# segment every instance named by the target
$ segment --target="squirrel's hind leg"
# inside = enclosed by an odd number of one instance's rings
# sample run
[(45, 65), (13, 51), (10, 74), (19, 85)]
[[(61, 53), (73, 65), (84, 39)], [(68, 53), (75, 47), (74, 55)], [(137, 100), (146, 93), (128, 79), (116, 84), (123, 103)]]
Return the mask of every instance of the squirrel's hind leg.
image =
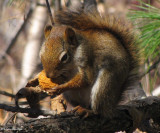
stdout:
[(114, 112), (115, 108), (118, 103), (120, 99), (122, 94), (121, 85), (120, 83), (122, 83), (124, 79), (122, 78), (124, 77), (118, 78), (117, 77), (117, 72), (116, 74), (113, 70), (109, 71), (104, 68), (102, 68), (99, 72), (95, 82), (92, 88), (91, 93), (91, 107), (95, 114), (96, 113), (97, 113), (103, 116), (110, 117), (114, 114)]

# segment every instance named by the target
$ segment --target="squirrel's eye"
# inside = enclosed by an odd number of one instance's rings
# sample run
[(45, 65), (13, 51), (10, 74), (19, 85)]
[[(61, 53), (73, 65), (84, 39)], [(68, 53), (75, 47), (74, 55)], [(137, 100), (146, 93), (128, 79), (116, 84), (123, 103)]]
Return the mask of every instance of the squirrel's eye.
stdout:
[(63, 52), (62, 52), (60, 56), (60, 60), (62, 63), (66, 63), (67, 62), (69, 57), (66, 51), (65, 51)]

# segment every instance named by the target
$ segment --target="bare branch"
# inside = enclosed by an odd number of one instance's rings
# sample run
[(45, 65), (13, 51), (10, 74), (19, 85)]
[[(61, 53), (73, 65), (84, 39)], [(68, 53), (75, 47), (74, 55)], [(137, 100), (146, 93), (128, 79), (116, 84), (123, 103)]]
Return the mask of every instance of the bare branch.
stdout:
[(15, 31), (13, 36), (9, 39), (10, 38), (6, 38), (10, 41), (6, 44), (6, 47), (0, 55), (0, 60), (1, 60), (6, 57), (7, 53), (9, 53), (9, 52), (12, 48), (15, 43), (16, 40), (20, 34), (26, 24), (26, 23), (32, 12), (32, 8), (30, 8), (27, 13), (25, 20), (25, 21), (20, 24), (15, 27), (17, 27)]
[[(0, 104), (3, 104), (11, 106), (15, 106), (15, 102), (11, 102), (1, 101)], [(20, 102), (17, 104), (22, 105), (28, 105), (28, 102)]]
[(160, 62), (160, 57), (156, 62), (151, 65), (150, 68), (140, 75), (140, 78), (144, 77), (144, 76), (150, 72), (157, 67)]
[(16, 96), (5, 91), (1, 91), (0, 89), (0, 94), (14, 98)]
[(21, 108), (17, 107), (9, 106), (5, 104), (0, 104), (0, 109), (2, 109), (6, 111), (14, 112), (25, 113), (29, 114), (29, 117), (36, 117), (40, 115), (47, 116), (55, 115), (57, 113), (55, 111), (45, 110), (36, 110), (29, 108)]
[(46, 0), (47, 7), (50, 18), (52, 25), (54, 25), (54, 22), (52, 14), (48, 0)]

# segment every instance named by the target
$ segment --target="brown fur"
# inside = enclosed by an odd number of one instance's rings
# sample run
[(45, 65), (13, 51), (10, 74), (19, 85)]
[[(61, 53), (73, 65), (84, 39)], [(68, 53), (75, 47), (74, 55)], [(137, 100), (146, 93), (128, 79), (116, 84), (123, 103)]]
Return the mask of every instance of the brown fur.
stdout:
[[(71, 11), (62, 11), (56, 15), (55, 22), (56, 20), (56, 25), (51, 28), (50, 35), (47, 29), (46, 42), (42, 47), (41, 54), (41, 60), (48, 77), (54, 81), (58, 80), (62, 76), (64, 76), (65, 81), (61, 81), (62, 84), (49, 92), (56, 92), (57, 90), (63, 94), (65, 99), (74, 106), (79, 105), (86, 108), (90, 108), (96, 113), (98, 113), (104, 116), (108, 116), (112, 114), (116, 106), (122, 97), (123, 92), (132, 84), (127, 84), (131, 81), (135, 82), (135, 81), (137, 74), (136, 70), (138, 66), (138, 61), (137, 48), (135, 44), (134, 36), (130, 30), (130, 25), (121, 21), (121, 20), (111, 16), (107, 16), (103, 17), (96, 13), (91, 14), (87, 14), (82, 11), (73, 12)], [(62, 62), (64, 52), (66, 52), (70, 60), (68, 60), (66, 64)]]

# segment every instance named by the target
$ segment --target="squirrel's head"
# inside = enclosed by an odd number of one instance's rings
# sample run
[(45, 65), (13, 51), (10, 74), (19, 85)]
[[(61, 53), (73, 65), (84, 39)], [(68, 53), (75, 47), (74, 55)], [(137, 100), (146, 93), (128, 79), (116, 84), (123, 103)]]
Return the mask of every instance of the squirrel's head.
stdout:
[(71, 73), (74, 66), (72, 65), (75, 63), (71, 63), (75, 60), (73, 59), (75, 51), (78, 45), (78, 43), (75, 32), (73, 29), (66, 26), (46, 26), (45, 29), (45, 39), (46, 39), (43, 45), (42, 46), (40, 53), (40, 57), (42, 62), (43, 67), (46, 73), (46, 76), (54, 81), (54, 79), (56, 79), (60, 77), (64, 77)]

